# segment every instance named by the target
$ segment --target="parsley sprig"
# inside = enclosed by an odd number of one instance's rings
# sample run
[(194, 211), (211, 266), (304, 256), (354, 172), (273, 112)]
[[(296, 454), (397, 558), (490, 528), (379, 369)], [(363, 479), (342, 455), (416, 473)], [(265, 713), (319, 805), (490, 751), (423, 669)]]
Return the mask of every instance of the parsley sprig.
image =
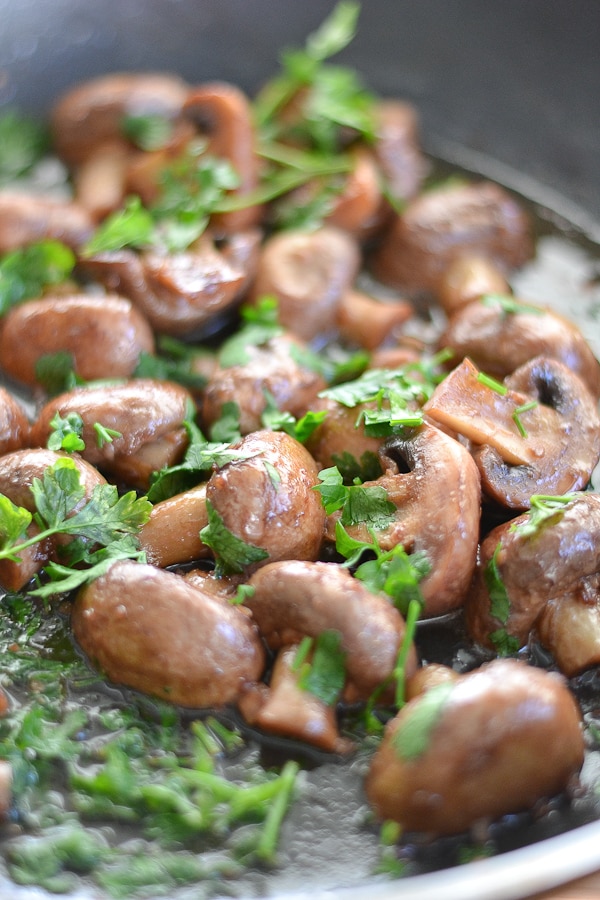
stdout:
[[(16, 506), (6, 495), (0, 494), (0, 558), (20, 562), (20, 554), (29, 547), (58, 535), (68, 535), (73, 539), (60, 550), (65, 564), (50, 562), (43, 568), (50, 581), (32, 590), (31, 594), (43, 597), (75, 589), (103, 573), (116, 558), (142, 559), (136, 537), (140, 528), (149, 518), (151, 505), (146, 498), (137, 498), (133, 491), (119, 496), (116, 486), (108, 484), (96, 485), (90, 497), (85, 501), (85, 489), (81, 482), (79, 471), (71, 458), (65, 457), (48, 467), (40, 478), (34, 478), (31, 488), (35, 507), (33, 514), (23, 507)], [(25, 535), (32, 522), (37, 526), (38, 532), (29, 538)]]

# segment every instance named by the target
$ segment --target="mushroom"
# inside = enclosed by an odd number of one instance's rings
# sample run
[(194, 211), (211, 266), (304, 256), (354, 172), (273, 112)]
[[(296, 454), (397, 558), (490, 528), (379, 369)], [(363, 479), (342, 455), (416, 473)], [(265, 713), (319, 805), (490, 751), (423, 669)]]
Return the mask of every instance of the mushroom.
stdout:
[[(334, 563), (288, 560), (267, 564), (254, 573), (247, 582), (252, 589), (244, 603), (250, 610), (263, 638), (271, 649), (278, 649), (298, 641), (304, 636), (317, 637), (325, 631), (337, 632), (340, 637), (340, 647), (345, 655), (346, 674), (354, 699), (367, 699), (378, 687), (387, 686), (393, 675), (398, 653), (404, 637), (405, 625), (401, 615), (386, 597), (373, 593), (345, 569)], [(407, 677), (415, 671), (417, 660), (415, 647), (411, 646), (406, 668)]]
[(288, 412), (298, 419), (311, 407), (318, 392), (325, 387), (325, 382), (320, 374), (315, 371), (305, 361), (309, 356), (306, 345), (292, 334), (281, 333), (267, 338), (262, 344), (250, 343), (240, 348), (234, 359), (229, 362), (225, 356), (221, 356), (222, 362), (213, 371), (204, 390), (201, 413), (204, 426), (210, 433), (210, 427), (221, 417), (225, 404), (235, 403), (239, 411), (239, 427), (241, 434), (248, 434), (263, 427), (262, 416), (269, 405), (274, 403), (279, 410)]
[(84, 208), (75, 202), (64, 199), (12, 190), (2, 190), (0, 194), (0, 253), (7, 253), (47, 239), (61, 242), (73, 249), (79, 248), (91, 237), (94, 227), (92, 219)]
[(585, 487), (600, 456), (600, 418), (595, 401), (584, 383), (561, 362), (537, 356), (518, 369), (500, 385), (491, 384), (469, 360), (465, 360), (439, 385), (423, 408), (428, 417), (468, 439), (472, 445), (472, 455), (480, 471), (483, 494), (502, 506), (520, 510), (528, 509), (532, 494), (560, 494)]
[[(239, 179), (239, 184), (230, 195), (244, 203), (258, 185), (259, 160), (256, 151), (255, 130), (251, 105), (245, 94), (239, 89), (230, 84), (221, 82), (208, 82), (191, 90), (183, 106), (183, 116), (193, 122), (201, 134), (207, 137), (207, 151), (210, 155), (229, 161)], [(262, 208), (253, 203), (234, 211), (213, 216), (211, 222), (213, 229), (227, 234), (252, 228), (260, 223), (262, 216)]]
[(212, 556), (210, 550), (201, 540), (200, 531), (209, 524), (206, 503), (206, 484), (204, 483), (154, 504), (147, 522), (141, 526), (138, 536), (141, 550), (145, 552), (148, 563), (161, 567), (190, 562)]
[(369, 481), (378, 478), (383, 472), (379, 454), (385, 439), (366, 434), (364, 422), (361, 415), (364, 410), (376, 408), (376, 402), (360, 403), (353, 407), (345, 406), (332, 398), (322, 397), (317, 399), (311, 408), (316, 412), (326, 412), (326, 416), (306, 442), (306, 446), (318, 463), (321, 469), (337, 466), (346, 482), (351, 483), (356, 476), (363, 481)]
[(325, 516), (319, 495), (314, 489), (318, 481), (318, 470), (315, 462), (303, 445), (284, 432), (257, 431), (232, 444), (231, 448), (240, 458), (223, 466), (212, 474), (207, 483), (206, 498), (227, 529), (244, 542), (264, 551), (264, 558), (247, 567), (248, 571), (269, 561), (285, 559), (313, 560), (318, 557), (322, 545)]
[[(401, 543), (407, 553), (424, 552), (432, 568), (419, 584), (426, 604), (422, 615), (426, 618), (442, 615), (461, 607), (475, 567), (480, 525), (480, 484), (477, 469), (468, 451), (460, 443), (433, 426), (425, 423), (405, 437), (396, 436), (389, 439), (381, 452), (384, 474), (376, 480), (364, 483), (364, 488), (375, 484), (385, 489), (388, 499), (396, 508), (391, 525), (374, 530), (379, 546), (385, 551)], [(371, 528), (362, 523), (344, 526), (349, 535), (361, 541), (372, 542)], [(329, 517), (327, 536), (332, 540), (339, 512)]]
[(479, 823), (493, 821), (505, 815), (532, 809), (540, 801), (549, 799), (573, 787), (584, 761), (584, 742), (581, 713), (563, 678), (514, 659), (496, 660), (453, 681), (443, 683), (408, 702), (386, 728), (384, 737), (372, 760), (366, 780), (366, 795), (378, 819), (397, 821), (405, 832), (419, 832), (434, 836), (460, 834)]
[[(152, 472), (178, 462), (187, 447), (188, 437), (184, 422), (194, 407), (192, 397), (185, 388), (172, 382), (142, 378), (96, 386), (80, 387), (55, 397), (44, 405), (32, 427), (31, 440), (33, 445), (44, 446), (51, 432), (51, 423), (56, 413), (65, 418), (69, 413), (77, 413), (83, 421), (82, 439), (86, 447), (81, 452), (84, 459), (130, 486), (146, 491)], [(111, 441), (98, 439), (98, 425), (113, 432)]]
[(452, 350), (455, 363), (467, 356), (480, 369), (497, 378), (504, 378), (534, 357), (542, 356), (560, 361), (582, 379), (597, 400), (600, 396), (600, 364), (577, 327), (556, 312), (508, 296), (495, 294), (464, 306), (453, 315), (438, 342), (440, 347)]
[(0, 821), (6, 821), (12, 801), (13, 770), (10, 762), (4, 760), (0, 762)]
[[(71, 512), (76, 512), (91, 496), (96, 485), (105, 483), (103, 476), (91, 465), (76, 455), (69, 455), (42, 448), (38, 449), (22, 449), (0, 456), (0, 494), (5, 496), (15, 505), (27, 509), (30, 513), (35, 513), (35, 499), (31, 488), (35, 479), (41, 479), (48, 468), (54, 465), (62, 459), (71, 459), (78, 471), (81, 484), (84, 490), (84, 496)], [(5, 590), (14, 591), (21, 590), (48, 561), (56, 558), (55, 552), (60, 543), (68, 539), (63, 536), (55, 540), (49, 539), (39, 542), (19, 552), (19, 562), (8, 559), (0, 560), (0, 584)], [(33, 521), (28, 530), (29, 537), (40, 532), (38, 527)]]
[(233, 251), (216, 245), (209, 235), (204, 235), (188, 250), (170, 254), (151, 251), (138, 253), (130, 249), (108, 251), (81, 258), (79, 265), (81, 272), (103, 284), (109, 292), (116, 292), (130, 298), (146, 317), (156, 332), (190, 339), (209, 329), (237, 304), (246, 288), (253, 269), (252, 247), (257, 244), (257, 235), (248, 233), (245, 253), (239, 243)]
[(465, 620), (469, 634), (482, 646), (492, 649), (503, 648), (508, 642), (517, 649), (525, 644), (538, 617), (548, 602), (568, 592), (579, 590), (584, 580), (600, 572), (600, 495), (589, 493), (573, 493), (572, 498), (555, 504), (539, 527), (533, 527), (530, 512), (493, 528), (481, 543), (478, 564), (465, 605)]
[[(27, 413), (22, 403), (6, 388), (0, 385), (0, 456), (23, 448), (29, 444), (30, 425)], [(1, 349), (0, 358), (3, 358)]]
[(372, 259), (372, 268), (376, 277), (384, 283), (413, 294), (435, 295), (440, 279), (452, 261), (468, 252), (485, 255), (505, 273), (523, 265), (534, 254), (529, 220), (517, 202), (506, 190), (491, 182), (483, 181), (475, 183), (448, 183), (424, 192), (409, 202), (404, 211), (396, 217), (384, 236)]
[[(441, 274), (437, 288), (437, 299), (448, 317), (451, 317), (469, 303), (490, 295), (509, 295), (510, 289), (505, 277), (500, 268), (484, 255), (466, 252), (452, 260)], [(440, 340), (440, 346), (445, 347), (446, 343), (443, 336)]]
[(375, 125), (373, 145), (373, 151), (387, 190), (395, 201), (402, 203), (416, 196), (427, 170), (427, 164), (421, 150), (419, 134), (419, 118), (416, 108), (407, 102), (393, 99), (379, 100), (375, 105)]
[(564, 592), (546, 601), (535, 623), (535, 633), (543, 647), (550, 651), (560, 671), (568, 678), (576, 676), (600, 663), (600, 571), (580, 578), (575, 588)]
[(414, 307), (409, 303), (400, 299), (387, 301), (380, 300), (361, 291), (349, 289), (340, 298), (337, 315), (337, 327), (342, 338), (352, 344), (362, 347), (368, 351), (372, 351), (385, 344), (393, 343), (401, 334), (402, 326), (414, 315)]
[(31, 387), (43, 387), (37, 368), (40, 359), (49, 354), (66, 353), (71, 357), (73, 373), (86, 381), (104, 378), (127, 377), (132, 375), (143, 353), (154, 353), (154, 337), (149, 324), (140, 311), (127, 299), (116, 295), (96, 296), (85, 294), (66, 294), (59, 296), (48, 296), (13, 307), (0, 322), (0, 359), (3, 370), (13, 379)]
[(201, 590), (178, 575), (152, 566), (127, 560), (115, 562), (109, 570), (80, 591), (75, 600), (72, 611), (72, 627), (75, 638), (92, 663), (113, 681), (182, 706), (195, 708), (220, 707), (236, 701), (248, 685), (262, 676), (265, 663), (265, 655), (258, 633), (250, 618), (233, 605)]
[(323, 340), (327, 334), (335, 330), (340, 299), (353, 282), (360, 264), (359, 248), (355, 240), (343, 231), (326, 225), (312, 232), (291, 230), (273, 235), (264, 242), (258, 265), (257, 272), (250, 296), (250, 301), (256, 301), (268, 294), (278, 299), (280, 324), (304, 340), (311, 341), (319, 336)]

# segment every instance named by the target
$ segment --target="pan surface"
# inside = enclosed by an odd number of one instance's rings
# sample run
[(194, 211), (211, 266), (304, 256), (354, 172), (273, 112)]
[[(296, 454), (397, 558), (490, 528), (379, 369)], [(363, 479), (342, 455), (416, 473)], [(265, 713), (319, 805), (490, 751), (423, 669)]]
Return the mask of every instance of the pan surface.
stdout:
[[(575, 320), (600, 356), (600, 250), (600, 115), (597, 104), (600, 85), (595, 36), (600, 33), (600, 8), (592, 2), (550, 2), (507, 0), (502, 4), (482, 4), (475, 0), (423, 0), (419, 3), (365, 0), (357, 39), (341, 58), (360, 72), (373, 91), (413, 101), (421, 115), (423, 144), (427, 152), (497, 180), (529, 198), (541, 213), (542, 234), (537, 258), (513, 284), (528, 299), (548, 302)], [(276, 69), (279, 47), (298, 45), (321, 22), (334, 3), (249, 0), (195, 2), (191, 0), (108, 1), (101, 4), (53, 0), (51, 16), (40, 14), (41, 2), (0, 0), (0, 104), (40, 115), (65, 87), (104, 71), (156, 69), (176, 71), (190, 81), (224, 79), (253, 91)], [(356, 824), (364, 814), (363, 798), (355, 789), (362, 763), (360, 759), (347, 768), (330, 763), (307, 773), (305, 801), (293, 809), (285, 825), (290, 836), (280, 874), (257, 878), (238, 896), (315, 897), (357, 900), (364, 896), (385, 900), (398, 895), (400, 886), (371, 876), (378, 848)], [(402, 880), (402, 897), (517, 898), (600, 867), (600, 809), (593, 795), (599, 777), (595, 757), (589, 754), (583, 781), (592, 788), (567, 810), (556, 810), (539, 822), (497, 836), (499, 856), (452, 869), (444, 867), (452, 852), (436, 849), (433, 860), (423, 854), (417, 874)], [(12, 888), (0, 880), (0, 896), (25, 900), (47, 896), (36, 890)], [(582, 695), (592, 716), (597, 685), (591, 679), (582, 685)], [(439, 637), (434, 626), (424, 640), (437, 654)], [(191, 889), (180, 897), (200, 896)]]

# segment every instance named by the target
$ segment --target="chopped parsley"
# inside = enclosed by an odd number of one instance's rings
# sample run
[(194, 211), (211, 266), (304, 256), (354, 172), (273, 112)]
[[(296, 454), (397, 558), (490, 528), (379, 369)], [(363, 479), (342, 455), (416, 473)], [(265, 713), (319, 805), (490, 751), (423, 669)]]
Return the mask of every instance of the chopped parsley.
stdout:
[(211, 548), (215, 556), (216, 562), (215, 572), (219, 576), (227, 574), (241, 574), (249, 566), (268, 558), (268, 552), (244, 541), (226, 527), (221, 517), (208, 499), (206, 503), (208, 518), (208, 523), (200, 532), (201, 541)]
[[(316, 639), (306, 638), (300, 644), (294, 660), (294, 667), (299, 673), (298, 683), (300, 688), (314, 695), (326, 705), (334, 705), (339, 698), (346, 679), (345, 654), (341, 646), (341, 636), (338, 631), (326, 630), (318, 635)], [(309, 653), (311, 658), (307, 659)]]
[(70, 277), (75, 264), (75, 256), (72, 250), (61, 242), (49, 239), (30, 244), (26, 247), (14, 250), (4, 255), (0, 260), (0, 315), (6, 314), (10, 308), (28, 299), (38, 297), (46, 287), (62, 283)]
[(430, 745), (432, 733), (442, 714), (454, 687), (453, 683), (444, 683), (435, 686), (404, 707), (402, 723), (395, 732), (392, 739), (394, 749), (400, 759), (409, 762), (423, 755)]
[(336, 467), (331, 467), (320, 471), (319, 476), (320, 484), (315, 486), (315, 490), (320, 493), (325, 512), (329, 515), (338, 510), (342, 510), (340, 522), (344, 525), (367, 524), (379, 529), (383, 529), (390, 525), (396, 512), (396, 507), (388, 498), (387, 493), (381, 485), (369, 485), (355, 484), (348, 486), (344, 484), (342, 475)]

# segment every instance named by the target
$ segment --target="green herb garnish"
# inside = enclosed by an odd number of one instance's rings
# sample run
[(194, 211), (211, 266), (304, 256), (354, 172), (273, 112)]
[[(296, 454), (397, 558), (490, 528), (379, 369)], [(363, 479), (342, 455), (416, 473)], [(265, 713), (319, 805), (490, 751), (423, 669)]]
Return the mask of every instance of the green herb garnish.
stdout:
[(453, 683), (444, 683), (433, 687), (413, 702), (405, 706), (402, 723), (393, 735), (393, 746), (399, 757), (407, 762), (417, 758), (426, 752), (430, 744), (432, 733), (442, 714), (454, 687)]
[(248, 543), (231, 532), (225, 525), (221, 517), (208, 499), (206, 503), (208, 518), (208, 523), (200, 532), (201, 541), (211, 548), (216, 558), (216, 575), (233, 574), (241, 574), (249, 566), (268, 558), (268, 553), (263, 549)]
[(44, 240), (10, 252), (4, 255), (0, 261), (0, 315), (4, 315), (13, 306), (27, 299), (38, 297), (46, 287), (63, 282), (69, 278), (75, 265), (75, 255), (67, 246), (58, 241)]

